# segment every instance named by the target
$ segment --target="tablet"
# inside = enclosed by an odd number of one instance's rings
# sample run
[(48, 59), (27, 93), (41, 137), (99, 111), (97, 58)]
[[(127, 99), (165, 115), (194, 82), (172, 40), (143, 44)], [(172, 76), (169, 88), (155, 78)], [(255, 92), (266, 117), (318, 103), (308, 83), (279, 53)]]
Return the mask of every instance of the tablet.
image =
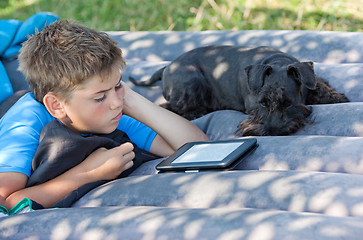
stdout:
[(213, 170), (224, 170), (228, 169), (241, 161), (245, 155), (257, 146), (257, 140), (254, 138), (247, 138), (245, 139), (237, 139), (221, 141), (203, 142), (193, 142), (187, 143), (180, 148), (173, 154), (156, 166), (156, 169), (161, 172), (170, 171), (190, 171)]

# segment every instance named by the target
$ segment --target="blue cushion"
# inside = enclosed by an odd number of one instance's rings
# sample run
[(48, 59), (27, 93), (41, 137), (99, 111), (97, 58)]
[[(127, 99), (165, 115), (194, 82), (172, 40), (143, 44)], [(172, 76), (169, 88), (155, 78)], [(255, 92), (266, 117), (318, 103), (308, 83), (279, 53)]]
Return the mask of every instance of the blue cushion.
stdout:
[(45, 12), (41, 12), (33, 15), (26, 20), (25, 20), (16, 33), (15, 37), (11, 45), (5, 52), (2, 57), (8, 57), (16, 53), (20, 50), (22, 42), (26, 41), (28, 36), (33, 34), (35, 33), (35, 29), (38, 29), (38, 31), (42, 31), (45, 25), (50, 24), (55, 21), (60, 19), (59, 18), (59, 17), (51, 13)]
[[(12, 56), (16, 57), (21, 47), (21, 43), (27, 40), (27, 36), (34, 34), (36, 29), (38, 29), (38, 31), (42, 31), (45, 25), (53, 22), (60, 19), (59, 17), (51, 13), (44, 12), (40, 12), (35, 14), (22, 23), (21, 21), (13, 19), (0, 20), (0, 56), (1, 60), (9, 60)], [(13, 88), (10, 80), (8, 76), (5, 68), (0, 61), (0, 103), (8, 97), (13, 94)]]
[[(14, 38), (17, 31), (22, 23), (22, 22), (18, 20), (11, 19), (9, 20), (0, 20), (0, 57), (2, 56), (2, 55), (11, 44)], [(5, 69), (5, 68), (1, 62), (0, 63), (0, 102), (1, 102), (12, 94), (13, 92), (12, 86), (9, 78)]]
[(13, 19), (9, 19), (11, 20), (0, 20), (0, 40), (1, 38), (0, 45), (0, 56), (4, 55), (3, 54), (6, 50), (11, 44), (14, 38), (17, 31), (21, 25), (22, 23), (21, 21)]
[(0, 61), (0, 103), (8, 97), (13, 94), (13, 89), (10, 80), (4, 67), (2, 63)]

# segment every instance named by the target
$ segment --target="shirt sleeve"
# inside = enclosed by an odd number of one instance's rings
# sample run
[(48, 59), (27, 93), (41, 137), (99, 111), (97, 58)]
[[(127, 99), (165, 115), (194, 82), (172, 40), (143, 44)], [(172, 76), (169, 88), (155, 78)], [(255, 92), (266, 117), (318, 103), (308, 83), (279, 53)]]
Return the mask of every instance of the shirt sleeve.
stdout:
[(151, 145), (153, 141), (157, 134), (157, 133), (150, 128), (144, 124), (126, 115), (123, 115), (119, 122), (118, 129), (125, 132), (129, 137), (131, 141), (137, 145), (138, 147), (143, 149), (147, 151), (149, 151)]

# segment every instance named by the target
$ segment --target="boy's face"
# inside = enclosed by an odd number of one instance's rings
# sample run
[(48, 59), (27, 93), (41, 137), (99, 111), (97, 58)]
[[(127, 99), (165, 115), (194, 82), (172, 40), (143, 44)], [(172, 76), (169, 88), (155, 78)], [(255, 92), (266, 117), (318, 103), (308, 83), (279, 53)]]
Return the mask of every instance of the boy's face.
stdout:
[(63, 123), (74, 131), (80, 133), (100, 133), (105, 134), (113, 132), (115, 130), (122, 115), (124, 93), (124, 89), (121, 82), (121, 73), (118, 69), (114, 69), (109, 75), (105, 75), (107, 79), (101, 79), (101, 76), (94, 76), (89, 79), (78, 89), (73, 92), (70, 100), (64, 104), (64, 109), (68, 117), (62, 120)]

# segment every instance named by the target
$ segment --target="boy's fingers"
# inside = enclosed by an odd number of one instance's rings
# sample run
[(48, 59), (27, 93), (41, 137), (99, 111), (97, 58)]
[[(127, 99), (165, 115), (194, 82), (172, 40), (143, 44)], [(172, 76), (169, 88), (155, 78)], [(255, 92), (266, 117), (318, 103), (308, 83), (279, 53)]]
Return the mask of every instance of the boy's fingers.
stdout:
[(120, 154), (125, 155), (128, 153), (132, 152), (134, 148), (133, 144), (129, 142), (127, 142), (125, 143), (120, 145), (120, 146), (113, 148), (114, 149), (120, 153)]
[(131, 168), (133, 166), (134, 162), (132, 161), (127, 162), (124, 166), (125, 170)]
[[(123, 160), (128, 162), (132, 161), (135, 157), (135, 153), (133, 152), (134, 148), (133, 144), (129, 142), (122, 144), (119, 146), (109, 150), (112, 151), (113, 151), (113, 155), (122, 157)], [(132, 166), (131, 164), (130, 168)]]
[(123, 155), (123, 159), (125, 159), (127, 161), (131, 161), (135, 158), (135, 154), (132, 150), (131, 152), (129, 152)]

